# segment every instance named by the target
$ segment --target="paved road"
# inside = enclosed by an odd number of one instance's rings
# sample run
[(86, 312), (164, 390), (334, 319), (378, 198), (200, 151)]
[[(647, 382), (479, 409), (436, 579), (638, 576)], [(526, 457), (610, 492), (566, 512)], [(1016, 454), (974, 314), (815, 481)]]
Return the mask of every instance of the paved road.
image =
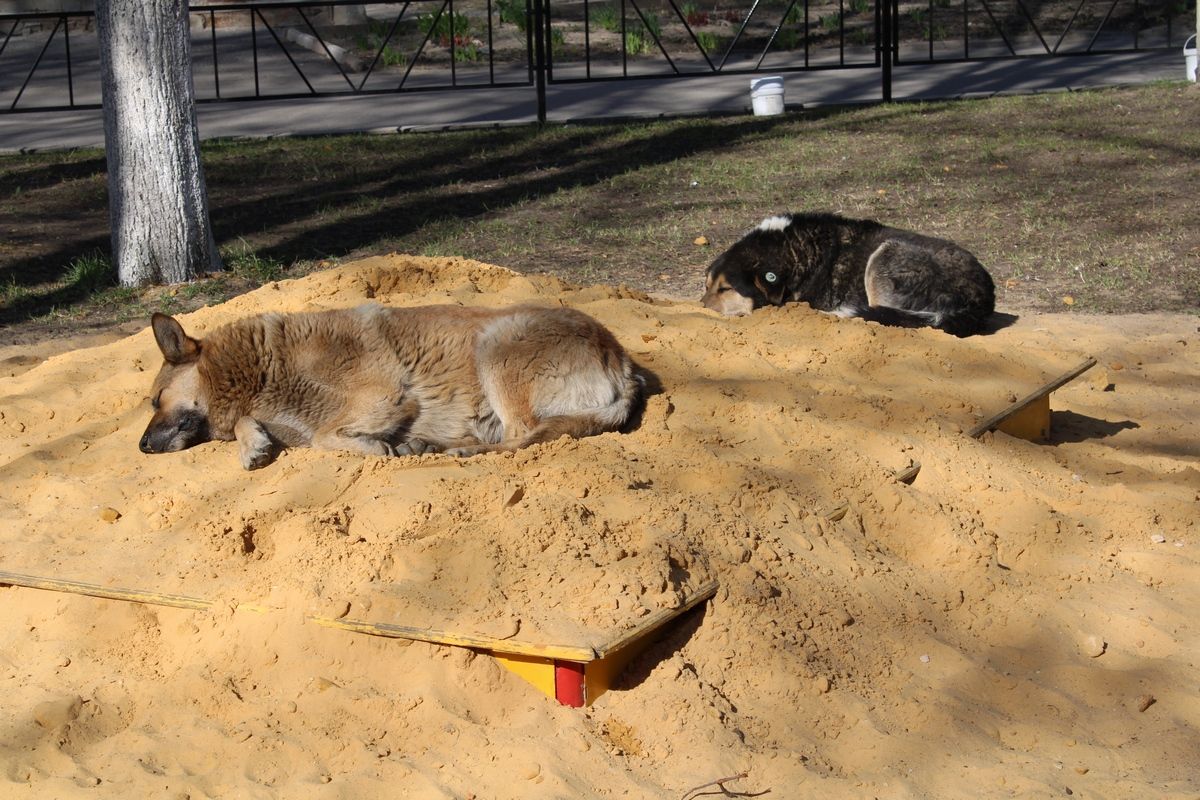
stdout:
[[(536, 96), (532, 87), (522, 87), (272, 101), (202, 103), (197, 106), (201, 137), (259, 137), (355, 132), (386, 132), (533, 123), (536, 119)], [(896, 67), (893, 73), (893, 98), (898, 100), (954, 98), (1070, 90), (1183, 79), (1184, 63), (1181, 53), (1149, 51), (1105, 56), (927, 65)], [(548, 88), (548, 117), (554, 122), (749, 112), (749, 75), (723, 75), (664, 80), (656, 79), (552, 85)], [(99, 110), (0, 114), (0, 152), (104, 146)], [(785, 81), (787, 108), (875, 102), (881, 99), (880, 71), (873, 68), (786, 74)], [(85, 85), (76, 91), (85, 102), (95, 89)], [(197, 69), (197, 92), (204, 97), (204, 75)]]

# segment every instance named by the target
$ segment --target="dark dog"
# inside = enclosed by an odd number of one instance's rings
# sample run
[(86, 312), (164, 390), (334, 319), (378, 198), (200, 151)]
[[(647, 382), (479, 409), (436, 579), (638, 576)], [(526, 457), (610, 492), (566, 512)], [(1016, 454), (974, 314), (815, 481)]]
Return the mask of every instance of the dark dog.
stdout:
[(369, 305), (353, 309), (250, 317), (214, 330), (201, 341), (188, 336), (175, 318), (155, 313), (151, 326), (165, 361), (152, 387), (153, 417), (139, 444), (143, 453), (175, 452), (212, 439), (238, 441), (242, 465), (248, 470), (267, 465), (281, 447), (308, 446), (383, 455), (404, 455), (439, 451), (461, 456), (519, 448), (564, 436), (581, 437), (619, 429), (631, 416), (642, 386), (625, 351), (607, 329), (590, 317), (573, 309), (524, 306), (496, 309), (437, 306), (403, 309)]
[(887, 324), (906, 326), (932, 326), (961, 337), (980, 332), (994, 310), (994, 286), (990, 275), (971, 253), (952, 242), (886, 226), (874, 221), (848, 219), (837, 215), (811, 213), (769, 217), (723, 253), (708, 268), (706, 290), (701, 302), (708, 308), (730, 315), (744, 314), (760, 307), (798, 301), (840, 316), (857, 316)]

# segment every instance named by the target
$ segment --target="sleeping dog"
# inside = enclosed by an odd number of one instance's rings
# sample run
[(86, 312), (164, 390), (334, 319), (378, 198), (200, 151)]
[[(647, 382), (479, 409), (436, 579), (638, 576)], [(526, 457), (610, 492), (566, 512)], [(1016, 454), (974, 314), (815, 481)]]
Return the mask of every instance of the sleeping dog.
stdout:
[(254, 469), (267, 465), (283, 446), (307, 446), (388, 456), (442, 451), (459, 456), (520, 448), (566, 436), (583, 437), (619, 429), (630, 417), (642, 385), (630, 359), (613, 335), (596, 320), (574, 309), (521, 306), (494, 309), (439, 306), (400, 308), (367, 305), (352, 309), (249, 317), (218, 328), (201, 340), (190, 337), (175, 318), (155, 313), (151, 327), (165, 361), (152, 387), (153, 416), (139, 444), (145, 453), (175, 452), (212, 439), (237, 441), (243, 468)]
[(760, 307), (798, 301), (810, 304), (813, 308), (846, 317), (861, 317), (887, 324), (911, 327), (931, 326), (961, 337), (981, 332), (994, 309), (994, 284), (988, 272), (971, 253), (952, 242), (882, 225), (876, 221), (850, 219), (826, 212), (771, 216), (741, 238), (708, 267), (704, 306), (728, 315), (741, 315)]

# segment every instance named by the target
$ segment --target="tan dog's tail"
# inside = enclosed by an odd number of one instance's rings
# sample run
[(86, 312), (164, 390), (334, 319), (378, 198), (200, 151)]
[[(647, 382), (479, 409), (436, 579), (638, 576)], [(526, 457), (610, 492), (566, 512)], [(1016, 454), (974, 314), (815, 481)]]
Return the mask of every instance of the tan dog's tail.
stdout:
[(553, 441), (566, 434), (576, 439), (621, 429), (631, 417), (643, 395), (644, 381), (641, 375), (633, 373), (631, 364), (624, 359), (624, 374), (618, 378), (620, 389), (616, 398), (608, 405), (592, 411), (567, 415), (553, 416), (542, 419), (520, 442), (519, 447)]

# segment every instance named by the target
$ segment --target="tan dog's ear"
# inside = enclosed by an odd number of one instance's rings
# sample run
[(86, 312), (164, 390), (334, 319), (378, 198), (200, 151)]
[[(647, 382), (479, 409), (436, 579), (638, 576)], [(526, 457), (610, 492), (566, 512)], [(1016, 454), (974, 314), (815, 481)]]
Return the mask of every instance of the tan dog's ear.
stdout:
[(156, 341), (166, 361), (172, 364), (181, 364), (188, 363), (197, 359), (200, 353), (200, 342), (188, 336), (184, 331), (181, 325), (171, 316), (155, 312), (151, 321)]

